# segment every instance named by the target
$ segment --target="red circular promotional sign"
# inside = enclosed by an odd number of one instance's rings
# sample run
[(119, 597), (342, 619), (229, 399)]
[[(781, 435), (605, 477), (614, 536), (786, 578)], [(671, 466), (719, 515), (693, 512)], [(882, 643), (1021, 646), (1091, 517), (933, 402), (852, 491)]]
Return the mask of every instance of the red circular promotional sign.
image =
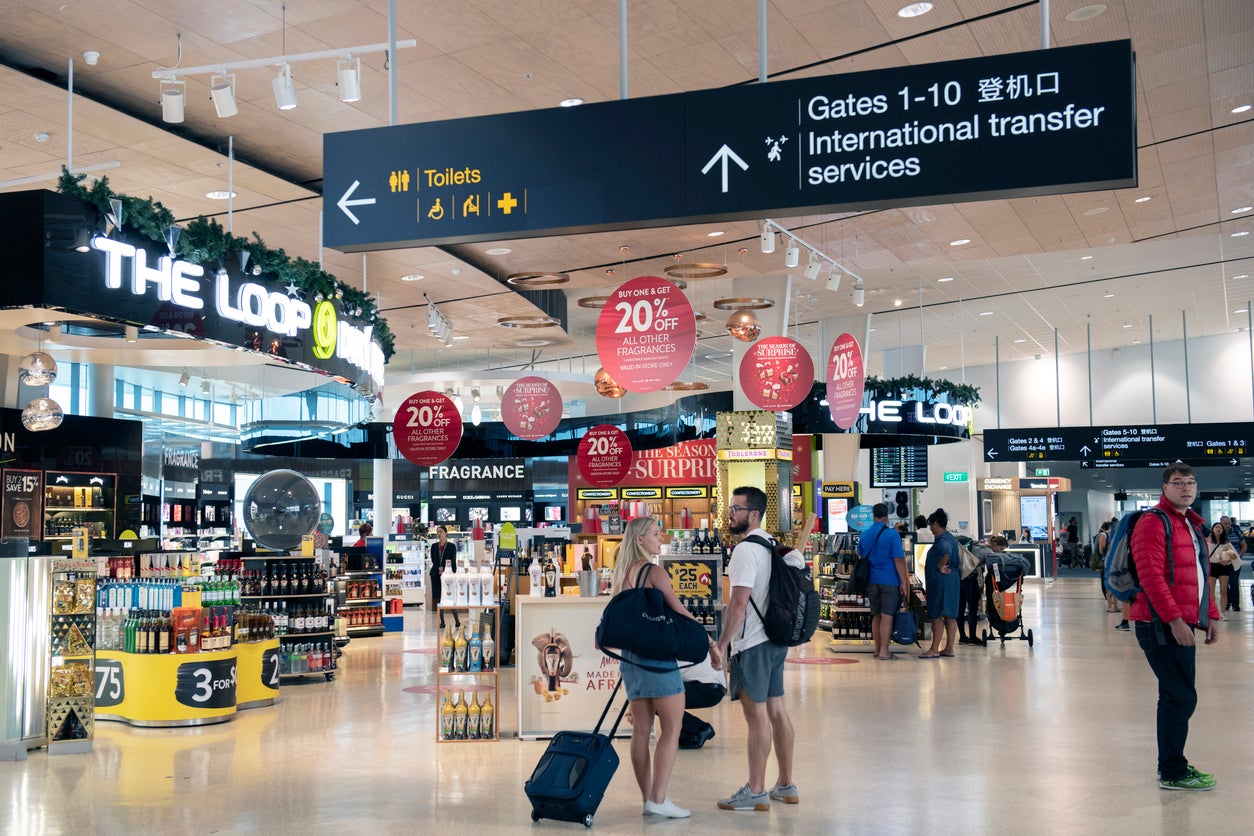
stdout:
[(743, 356), (739, 370), (739, 381), (742, 390), (757, 407), (776, 412), (787, 411), (798, 405), (811, 391), (814, 381), (814, 365), (808, 351), (794, 339), (786, 337), (768, 337), (755, 342)]
[(856, 339), (850, 333), (844, 333), (837, 338), (832, 347), (827, 366), (826, 385), (828, 405), (834, 423), (843, 430), (849, 428), (857, 421), (862, 403), (865, 384), (865, 374), (862, 355)]
[(439, 392), (423, 391), (412, 395), (399, 406), (393, 422), (393, 438), (400, 453), (408, 460), (420, 466), (431, 466), (445, 461), (451, 457), (461, 441), (463, 429), (462, 419), (451, 399)]
[(630, 392), (651, 392), (661, 390), (678, 378), (688, 363), (696, 344), (695, 314), (686, 296), (672, 281), (655, 276), (642, 276), (627, 281), (612, 294), (604, 305), (598, 320), (596, 335), (597, 351), (602, 364), (613, 380)]
[(578, 446), (577, 461), (580, 474), (594, 487), (611, 487), (620, 483), (629, 473), (633, 453), (629, 439), (623, 431), (612, 425), (603, 424), (592, 427), (582, 438)]
[(502, 421), (515, 436), (525, 440), (538, 440), (552, 433), (560, 422), (562, 411), (561, 395), (555, 385), (541, 377), (527, 376), (516, 381), (503, 392), (500, 409)]

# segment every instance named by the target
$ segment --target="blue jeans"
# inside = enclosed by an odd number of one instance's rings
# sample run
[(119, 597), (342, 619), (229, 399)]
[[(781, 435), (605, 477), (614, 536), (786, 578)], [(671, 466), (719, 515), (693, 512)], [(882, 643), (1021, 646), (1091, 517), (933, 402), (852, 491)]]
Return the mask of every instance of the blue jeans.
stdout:
[(1162, 780), (1179, 780), (1186, 777), (1188, 764), (1184, 754), (1189, 722), (1198, 702), (1195, 681), (1195, 646), (1179, 646), (1167, 625), (1160, 625), (1164, 643), (1159, 643), (1157, 626), (1151, 622), (1135, 622), (1135, 631), (1137, 640), (1158, 680), (1158, 699), (1156, 725), (1158, 752), (1158, 767)]

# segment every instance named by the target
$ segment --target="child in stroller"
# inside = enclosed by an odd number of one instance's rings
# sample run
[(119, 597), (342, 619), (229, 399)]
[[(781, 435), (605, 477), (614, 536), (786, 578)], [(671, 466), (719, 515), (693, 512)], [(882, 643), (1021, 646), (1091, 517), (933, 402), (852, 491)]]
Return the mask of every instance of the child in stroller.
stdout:
[[(986, 596), (986, 618), (1003, 645), (1008, 638), (1026, 640), (1033, 647), (1033, 634), (1031, 630), (1023, 631), (1022, 608), (1022, 580), (1032, 567), (1027, 558), (1010, 552), (990, 553), (987, 559), (987, 572), (985, 584)], [(981, 636), (986, 643), (991, 634), (986, 629)], [(1020, 630), (1020, 636), (1008, 635)]]

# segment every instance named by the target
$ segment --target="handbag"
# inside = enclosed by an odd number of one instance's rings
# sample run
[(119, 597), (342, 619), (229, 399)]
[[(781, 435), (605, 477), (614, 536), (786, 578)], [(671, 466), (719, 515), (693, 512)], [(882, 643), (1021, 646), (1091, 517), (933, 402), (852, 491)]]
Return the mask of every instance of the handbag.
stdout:
[(638, 585), (651, 568), (650, 564), (643, 567), (636, 577), (635, 586), (621, 591), (607, 603), (596, 631), (596, 646), (607, 655), (657, 673), (669, 670), (626, 660), (613, 649), (626, 650), (644, 659), (673, 660), (695, 664), (709, 656), (709, 638), (703, 625), (672, 611), (666, 604), (662, 590)]
[(960, 578), (965, 579), (980, 567), (980, 559), (969, 549), (959, 543), (958, 548), (960, 561)]
[(859, 557), (855, 564), (848, 586), (848, 590), (855, 595), (865, 595), (868, 590), (872, 568), (870, 553), (874, 548), (880, 536), (887, 530), (886, 525), (878, 531), (865, 555), (859, 552)]

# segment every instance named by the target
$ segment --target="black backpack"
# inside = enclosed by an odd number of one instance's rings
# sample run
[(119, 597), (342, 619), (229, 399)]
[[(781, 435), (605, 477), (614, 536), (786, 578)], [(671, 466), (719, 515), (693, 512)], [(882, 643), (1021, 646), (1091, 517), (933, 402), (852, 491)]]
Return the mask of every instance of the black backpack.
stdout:
[(753, 534), (743, 540), (767, 548), (771, 553), (771, 568), (766, 609), (764, 614), (750, 596), (750, 603), (763, 623), (767, 637), (772, 643), (788, 647), (798, 646), (809, 641), (815, 633), (819, 619), (820, 601), (809, 567), (796, 568), (787, 564), (783, 557), (793, 549)]

